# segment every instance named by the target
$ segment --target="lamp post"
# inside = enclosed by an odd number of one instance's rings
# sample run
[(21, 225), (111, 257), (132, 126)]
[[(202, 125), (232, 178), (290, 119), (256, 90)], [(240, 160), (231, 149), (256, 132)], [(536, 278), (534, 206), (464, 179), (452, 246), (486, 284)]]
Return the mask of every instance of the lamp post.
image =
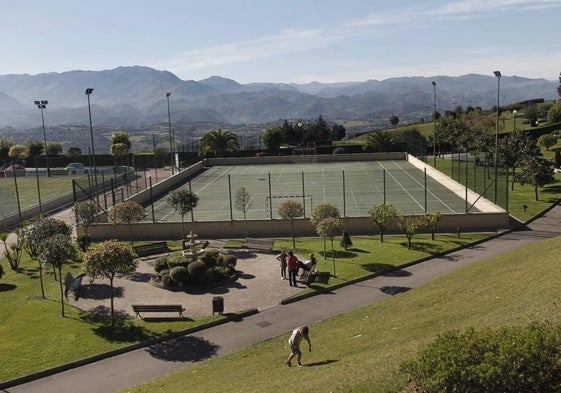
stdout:
[(50, 177), (50, 169), (48, 160), (47, 147), (46, 133), (45, 126), (44, 115), (43, 110), (46, 109), (48, 102), (47, 100), (38, 100), (33, 103), (39, 108), (41, 112), (42, 122), (42, 127), (44, 139), (44, 144), (45, 158), (47, 170), (47, 176)]
[(432, 80), (433, 90), (433, 124), (434, 128), (433, 135), (433, 160), (434, 166), (436, 169), (436, 162), (437, 164), (436, 155), (436, 82)]
[(497, 177), (498, 175), (498, 135), (499, 131), (500, 111), (500, 85), (501, 71), (493, 71), (494, 75), (497, 79), (497, 112), (496, 121), (495, 144), (495, 155), (494, 159), (495, 179), (495, 205), (497, 201), (498, 181)]
[(94, 141), (92, 121), (91, 110), (90, 96), (94, 90), (93, 88), (88, 88), (84, 91), (87, 97), (88, 103), (89, 123), (90, 127), (91, 147), (91, 154), (92, 166), (94, 174), (94, 186), (96, 195), (96, 199), (98, 198), (97, 187), (97, 170), (95, 160), (95, 152)]
[(173, 141), (171, 123), (170, 109), (169, 98), (171, 94), (170, 92), (167, 92), (166, 95), (167, 102), (168, 118), (169, 135), (170, 145), (171, 168), (172, 176), (174, 173), (174, 160)]
[(516, 131), (516, 124), (517, 110), (513, 110), (513, 131)]

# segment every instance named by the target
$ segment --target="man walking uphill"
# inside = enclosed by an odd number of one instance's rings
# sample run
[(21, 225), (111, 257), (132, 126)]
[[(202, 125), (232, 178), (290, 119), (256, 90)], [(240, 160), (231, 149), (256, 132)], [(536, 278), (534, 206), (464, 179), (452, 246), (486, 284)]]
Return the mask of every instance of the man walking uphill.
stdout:
[(300, 349), (300, 345), (303, 338), (306, 340), (308, 344), (309, 352), (311, 352), (311, 342), (309, 336), (309, 329), (307, 326), (303, 326), (293, 330), (291, 335), (288, 341), (291, 351), (291, 353), (285, 363), (287, 366), (291, 367), (291, 361), (295, 355), (297, 358), (297, 362), (298, 366), (302, 367), (301, 360), (302, 353)]

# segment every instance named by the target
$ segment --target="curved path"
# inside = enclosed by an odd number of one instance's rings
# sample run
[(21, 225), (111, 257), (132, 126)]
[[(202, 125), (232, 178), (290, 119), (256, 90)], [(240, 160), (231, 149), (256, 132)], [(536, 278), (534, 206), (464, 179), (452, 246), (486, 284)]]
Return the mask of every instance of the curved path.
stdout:
[[(507, 233), (472, 247), (467, 248), (405, 268), (403, 274), (387, 274), (334, 290), (327, 295), (314, 296), (286, 305), (279, 304), (262, 310), (258, 313), (233, 322), (206, 329), (190, 335), (183, 336), (166, 342), (143, 348), (11, 388), (3, 390), (7, 392), (54, 392), (65, 393), (112, 392), (187, 366), (202, 359), (227, 352), (281, 335), (302, 324), (311, 324), (392, 296), (382, 290), (388, 287), (413, 288), (456, 269), (546, 238), (551, 238), (561, 234), (561, 207), (555, 207), (533, 222), (524, 230)], [(231, 323), (236, 323), (236, 328), (232, 329)]]

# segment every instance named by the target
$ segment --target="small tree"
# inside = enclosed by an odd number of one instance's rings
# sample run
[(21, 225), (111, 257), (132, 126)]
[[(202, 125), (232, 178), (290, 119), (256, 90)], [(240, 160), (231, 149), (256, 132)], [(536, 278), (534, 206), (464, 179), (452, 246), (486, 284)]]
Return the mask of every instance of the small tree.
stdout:
[(425, 225), (427, 229), (431, 234), (431, 238), (434, 242), (435, 238), (435, 234), (437, 227), (438, 224), (442, 217), (442, 213), (438, 211), (437, 213), (431, 214), (430, 213), (425, 215)]
[(322, 236), (330, 239), (331, 243), (331, 251), (333, 272), (333, 276), (336, 277), (335, 257), (334, 246), (334, 240), (335, 236), (341, 235), (344, 229), (342, 221), (338, 218), (328, 217), (330, 218), (326, 218), (317, 224), (316, 231)]
[(253, 200), (248, 192), (245, 187), (241, 187), (241, 188), (237, 190), (234, 202), (234, 207), (239, 211), (243, 212), (244, 226), (244, 234), (247, 239), (247, 233), (246, 214), (253, 204)]
[(77, 158), (81, 156), (82, 152), (80, 148), (78, 147), (72, 146), (67, 148), (67, 156), (71, 158)]
[(40, 250), (38, 259), (45, 265), (49, 265), (58, 270), (60, 279), (59, 282), (61, 305), (61, 316), (64, 317), (64, 296), (62, 274), (62, 267), (67, 260), (75, 255), (75, 250), (72, 245), (71, 237), (61, 234), (57, 234), (55, 235), (44, 239), (40, 246)]
[(395, 116), (391, 116), (389, 119), (390, 125), (391, 123), (392, 127), (394, 127), (398, 125), (400, 120), (399, 119), (398, 117), (394, 115)]
[(552, 161), (549, 160), (542, 157), (533, 157), (525, 168), (523, 168), (522, 172), (519, 176), (520, 184), (528, 183), (534, 186), (535, 200), (538, 201), (538, 188), (542, 187), (555, 181), (554, 170)]
[(19, 271), (19, 266), (21, 262), (22, 253), (23, 249), (23, 242), (22, 237), (18, 235), (19, 231), (16, 231), (16, 242), (9, 246), (7, 243), (8, 233), (4, 232), (0, 233), (0, 240), (2, 241), (4, 246), (4, 250), (3, 254), (7, 259), (11, 269), (15, 271)]
[(181, 216), (181, 239), (184, 240), (184, 218), (185, 214), (193, 210), (198, 204), (199, 198), (195, 193), (189, 190), (185, 189), (178, 189), (169, 193), (167, 200), (168, 204), (172, 206)]
[(289, 219), (291, 223), (291, 233), (292, 237), (293, 247), (294, 249), (296, 247), (295, 243), (294, 228), (294, 219), (300, 217), (304, 216), (304, 209), (302, 204), (294, 200), (288, 200), (281, 203), (278, 208), (278, 213), (282, 219)]
[[(334, 205), (329, 203), (321, 203), (312, 208), (310, 220), (313, 225), (317, 227), (317, 224), (326, 218), (340, 218), (340, 212), (338, 208)], [(324, 257), (326, 257), (326, 237), (323, 238)]]
[(552, 134), (544, 134), (539, 137), (537, 143), (538, 141), (538, 145), (544, 147), (547, 151), (558, 142), (558, 137)]
[(110, 212), (110, 215), (115, 223), (125, 223), (129, 226), (130, 240), (132, 246), (134, 244), (133, 237), (132, 224), (141, 220), (145, 217), (145, 211), (143, 207), (138, 203), (134, 201), (129, 200), (116, 205)]
[(346, 250), (348, 250), (348, 247), (352, 246), (353, 244), (351, 239), (347, 231), (343, 231), (342, 236), (340, 243), (340, 246), (344, 248)]
[(47, 156), (54, 157), (59, 156), (62, 152), (63, 151), (62, 144), (58, 142), (47, 142), (46, 148), (45, 151)]
[(56, 235), (62, 235), (71, 240), (72, 229), (69, 225), (59, 219), (51, 218), (45, 218), (40, 216), (24, 224), (19, 233), (23, 242), (23, 248), (31, 258), (38, 261), (38, 266), (42, 298), (46, 299), (43, 280), (43, 264), (39, 258), (42, 248), (42, 242)]
[(383, 236), (385, 231), (390, 224), (398, 217), (399, 213), (393, 205), (389, 204), (379, 204), (370, 209), (369, 213), (372, 219), (380, 229), (380, 241), (383, 242)]
[(400, 230), (406, 235), (408, 242), (408, 249), (412, 249), (411, 248), (412, 239), (417, 230), (421, 223), (420, 217), (414, 216), (406, 216), (400, 215), (397, 225)]
[(89, 236), (88, 232), (91, 225), (95, 222), (98, 211), (98, 207), (96, 203), (92, 201), (83, 201), (81, 202), (76, 202), (72, 208), (76, 221), (77, 225), (81, 225), (86, 236)]
[(83, 268), (86, 274), (92, 278), (108, 278), (110, 282), (111, 292), (110, 296), (111, 314), (111, 323), (114, 327), (114, 293), (113, 286), (114, 278), (118, 275), (124, 275), (134, 272), (136, 268), (135, 255), (131, 248), (123, 242), (119, 242), (115, 240), (110, 240), (101, 243), (97, 248), (88, 251), (84, 256), (83, 261)]

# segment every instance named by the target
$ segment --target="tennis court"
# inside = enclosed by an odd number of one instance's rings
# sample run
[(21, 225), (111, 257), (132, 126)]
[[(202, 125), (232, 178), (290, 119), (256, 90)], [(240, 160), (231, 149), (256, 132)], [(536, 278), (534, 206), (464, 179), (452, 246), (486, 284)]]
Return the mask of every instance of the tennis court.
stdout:
[[(191, 190), (199, 196), (199, 203), (192, 213), (186, 215), (185, 221), (214, 221), (243, 220), (243, 212), (235, 209), (236, 191), (244, 186), (251, 198), (251, 205), (246, 213), (247, 219), (280, 218), (277, 212), (279, 204), (290, 199), (300, 202), (305, 208), (305, 214), (308, 218), (313, 207), (321, 203), (330, 203), (338, 207), (342, 215), (348, 217), (369, 216), (368, 211), (374, 206), (381, 203), (392, 204), (404, 215), (440, 212), (444, 214), (465, 213), (467, 204), (464, 199), (405, 160), (397, 161), (367, 161), (316, 163), (215, 166), (207, 168), (195, 177), (181, 186)], [(163, 197), (154, 203), (154, 221), (181, 221), (180, 217)], [(146, 221), (153, 220), (150, 214)], [(479, 211), (472, 207), (471, 212)]]

